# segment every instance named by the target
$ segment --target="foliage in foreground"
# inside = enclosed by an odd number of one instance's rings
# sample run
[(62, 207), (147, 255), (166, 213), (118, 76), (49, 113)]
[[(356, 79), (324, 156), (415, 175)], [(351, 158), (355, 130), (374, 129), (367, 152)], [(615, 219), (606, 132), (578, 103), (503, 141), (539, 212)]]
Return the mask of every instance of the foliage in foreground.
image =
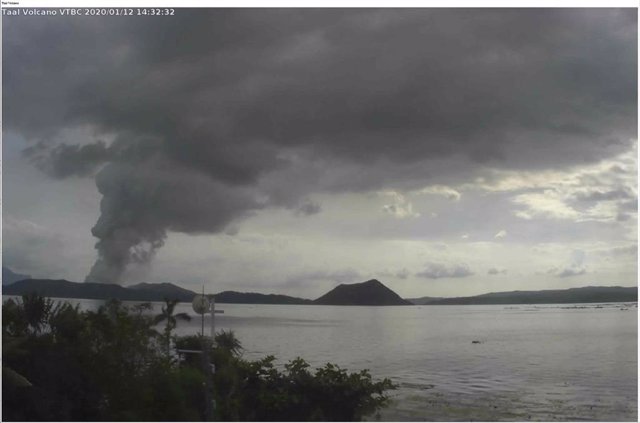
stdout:
[[(395, 387), (388, 379), (374, 382), (367, 371), (350, 373), (330, 363), (312, 372), (308, 363), (299, 358), (278, 369), (272, 356), (256, 361), (241, 359), (242, 346), (232, 332), (217, 333), (215, 348), (207, 338), (198, 336), (176, 338), (172, 333), (176, 322), (170, 300), (160, 316), (154, 317), (149, 304), (127, 307), (117, 301), (110, 301), (95, 311), (83, 311), (66, 303), (56, 303), (36, 295), (24, 295), (21, 301), (8, 300), (2, 306), (3, 372), (3, 420), (140, 421), (192, 421), (204, 419), (254, 421), (358, 420), (384, 406), (387, 401), (385, 391)], [(179, 349), (200, 350), (205, 342), (205, 360), (200, 354), (187, 354), (180, 361), (172, 344)], [(158, 322), (166, 323), (161, 333), (154, 329)], [(210, 373), (209, 361), (215, 365), (215, 374)], [(214, 399), (216, 408), (207, 407)]]

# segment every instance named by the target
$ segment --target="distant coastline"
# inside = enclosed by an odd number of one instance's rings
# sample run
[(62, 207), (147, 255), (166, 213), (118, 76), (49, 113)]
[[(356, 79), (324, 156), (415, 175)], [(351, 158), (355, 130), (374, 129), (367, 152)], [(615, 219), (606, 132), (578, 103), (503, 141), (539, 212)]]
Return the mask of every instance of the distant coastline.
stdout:
[(602, 286), (588, 286), (584, 287), (555, 290), (525, 291), (515, 291), (491, 293), (467, 297), (443, 298), (435, 298), (420, 302), (422, 298), (408, 299), (415, 304), (426, 305), (477, 305), (526, 304), (559, 304), (582, 303), (629, 302), (638, 302), (638, 287)]
[[(379, 281), (373, 280), (356, 284), (342, 284), (315, 300), (301, 298), (278, 294), (266, 294), (247, 292), (224, 291), (214, 295), (216, 302), (223, 303), (297, 305), (359, 305), (372, 306), (403, 305), (463, 305), (577, 303), (628, 302), (637, 302), (638, 296), (637, 287), (615, 287), (592, 286), (559, 290), (523, 291), (499, 292), (467, 297), (445, 298), (426, 297), (403, 299)], [(98, 300), (113, 298), (127, 301), (162, 301), (166, 298), (176, 299), (182, 302), (190, 302), (197, 293), (169, 283), (144, 283), (126, 287), (110, 284), (80, 283), (63, 280), (37, 279), (26, 279), (2, 286), (2, 295), (20, 295), (33, 292), (52, 298), (94, 299)]]

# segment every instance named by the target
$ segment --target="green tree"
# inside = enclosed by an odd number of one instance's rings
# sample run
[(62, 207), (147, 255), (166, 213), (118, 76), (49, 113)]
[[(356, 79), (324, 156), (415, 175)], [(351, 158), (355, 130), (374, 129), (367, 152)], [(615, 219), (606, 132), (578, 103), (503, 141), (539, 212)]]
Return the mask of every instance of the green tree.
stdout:
[(237, 356), (242, 352), (243, 348), (240, 341), (236, 337), (234, 332), (230, 330), (225, 332), (224, 330), (215, 334), (215, 344), (217, 348), (227, 351), (232, 355)]
[(27, 334), (28, 325), (24, 315), (22, 304), (17, 302), (12, 299), (8, 299), (2, 306), (2, 317), (3, 341), (6, 336), (19, 337)]
[[(212, 396), (216, 401), (215, 417), (219, 420), (357, 420), (383, 406), (386, 400), (385, 390), (394, 388), (389, 380), (373, 381), (368, 372), (351, 373), (329, 364), (313, 372), (303, 359), (293, 360), (281, 370), (274, 365), (274, 356), (255, 361), (240, 358), (241, 344), (232, 332), (221, 332), (216, 335), (217, 347), (206, 336), (177, 337), (176, 346), (200, 351), (204, 343), (207, 355), (194, 354), (194, 360), (179, 362), (167, 359), (165, 340), (154, 330), (155, 320), (148, 312), (150, 305), (125, 306), (120, 301), (110, 300), (94, 311), (83, 311), (66, 303), (54, 304), (49, 300), (32, 296), (24, 302), (6, 301), (3, 306), (3, 363), (2, 418), (6, 421), (117, 421), (202, 420), (208, 417)], [(211, 375), (206, 356), (212, 357), (216, 365), (216, 373)], [(164, 310), (173, 316), (175, 310)]]
[(32, 334), (38, 334), (44, 329), (47, 323), (50, 312), (53, 306), (52, 300), (44, 297), (34, 292), (22, 295), (22, 310), (25, 321)]
[(387, 390), (395, 389), (395, 385), (388, 379), (374, 381), (367, 370), (350, 373), (330, 363), (312, 372), (308, 363), (299, 357), (284, 365), (284, 372), (274, 366), (275, 357), (269, 356), (261, 360), (249, 361), (234, 357), (221, 366), (216, 366), (214, 394), (218, 405), (216, 418), (220, 420), (251, 421), (355, 421), (373, 413), (388, 403)]
[(168, 357), (170, 355), (171, 349), (172, 332), (177, 326), (178, 320), (189, 321), (192, 319), (187, 313), (182, 313), (174, 314), (175, 307), (179, 301), (174, 299), (173, 301), (165, 297), (165, 303), (162, 307), (161, 313), (155, 317), (154, 324), (159, 324), (164, 321), (166, 321), (162, 339), (165, 352)]
[(48, 322), (52, 335), (59, 340), (66, 340), (70, 342), (78, 341), (85, 328), (85, 320), (79, 308), (79, 303), (74, 307), (68, 303), (58, 302), (52, 309), (48, 318)]

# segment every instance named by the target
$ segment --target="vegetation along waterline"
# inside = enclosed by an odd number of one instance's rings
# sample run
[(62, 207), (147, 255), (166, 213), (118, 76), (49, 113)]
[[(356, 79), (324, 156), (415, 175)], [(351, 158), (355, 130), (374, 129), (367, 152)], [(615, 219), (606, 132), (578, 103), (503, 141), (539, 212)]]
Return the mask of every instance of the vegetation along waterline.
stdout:
[[(375, 413), (388, 403), (385, 392), (396, 387), (388, 378), (376, 382), (367, 370), (351, 373), (330, 363), (313, 371), (307, 362), (300, 358), (291, 361), (281, 369), (275, 368), (273, 355), (254, 361), (242, 359), (242, 345), (232, 332), (223, 331), (216, 334), (214, 346), (208, 337), (194, 336), (177, 337), (172, 333), (180, 319), (186, 319), (186, 315), (174, 314), (175, 301), (167, 300), (160, 314), (153, 316), (150, 303), (127, 307), (117, 300), (108, 301), (96, 311), (84, 311), (65, 302), (56, 302), (36, 294), (26, 294), (19, 300), (8, 299), (2, 306), (3, 373), (3, 421), (195, 421), (208, 419), (242, 421), (354, 421)], [(178, 350), (204, 350), (204, 354), (176, 354)]]

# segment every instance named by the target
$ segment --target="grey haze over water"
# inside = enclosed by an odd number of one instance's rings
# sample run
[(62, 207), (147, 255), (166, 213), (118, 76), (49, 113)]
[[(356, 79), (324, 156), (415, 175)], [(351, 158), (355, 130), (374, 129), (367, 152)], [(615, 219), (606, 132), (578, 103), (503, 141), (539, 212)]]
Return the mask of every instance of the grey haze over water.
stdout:
[(3, 20), (3, 100), (6, 105), (3, 126), (3, 260), (12, 270), (37, 277), (124, 283), (173, 281), (193, 290), (214, 280), (220, 290), (280, 292), (312, 299), (339, 283), (379, 278), (403, 297), (473, 295), (487, 292), (610, 284), (637, 285), (637, 13), (636, 9), (178, 9), (172, 17), (5, 16)]

